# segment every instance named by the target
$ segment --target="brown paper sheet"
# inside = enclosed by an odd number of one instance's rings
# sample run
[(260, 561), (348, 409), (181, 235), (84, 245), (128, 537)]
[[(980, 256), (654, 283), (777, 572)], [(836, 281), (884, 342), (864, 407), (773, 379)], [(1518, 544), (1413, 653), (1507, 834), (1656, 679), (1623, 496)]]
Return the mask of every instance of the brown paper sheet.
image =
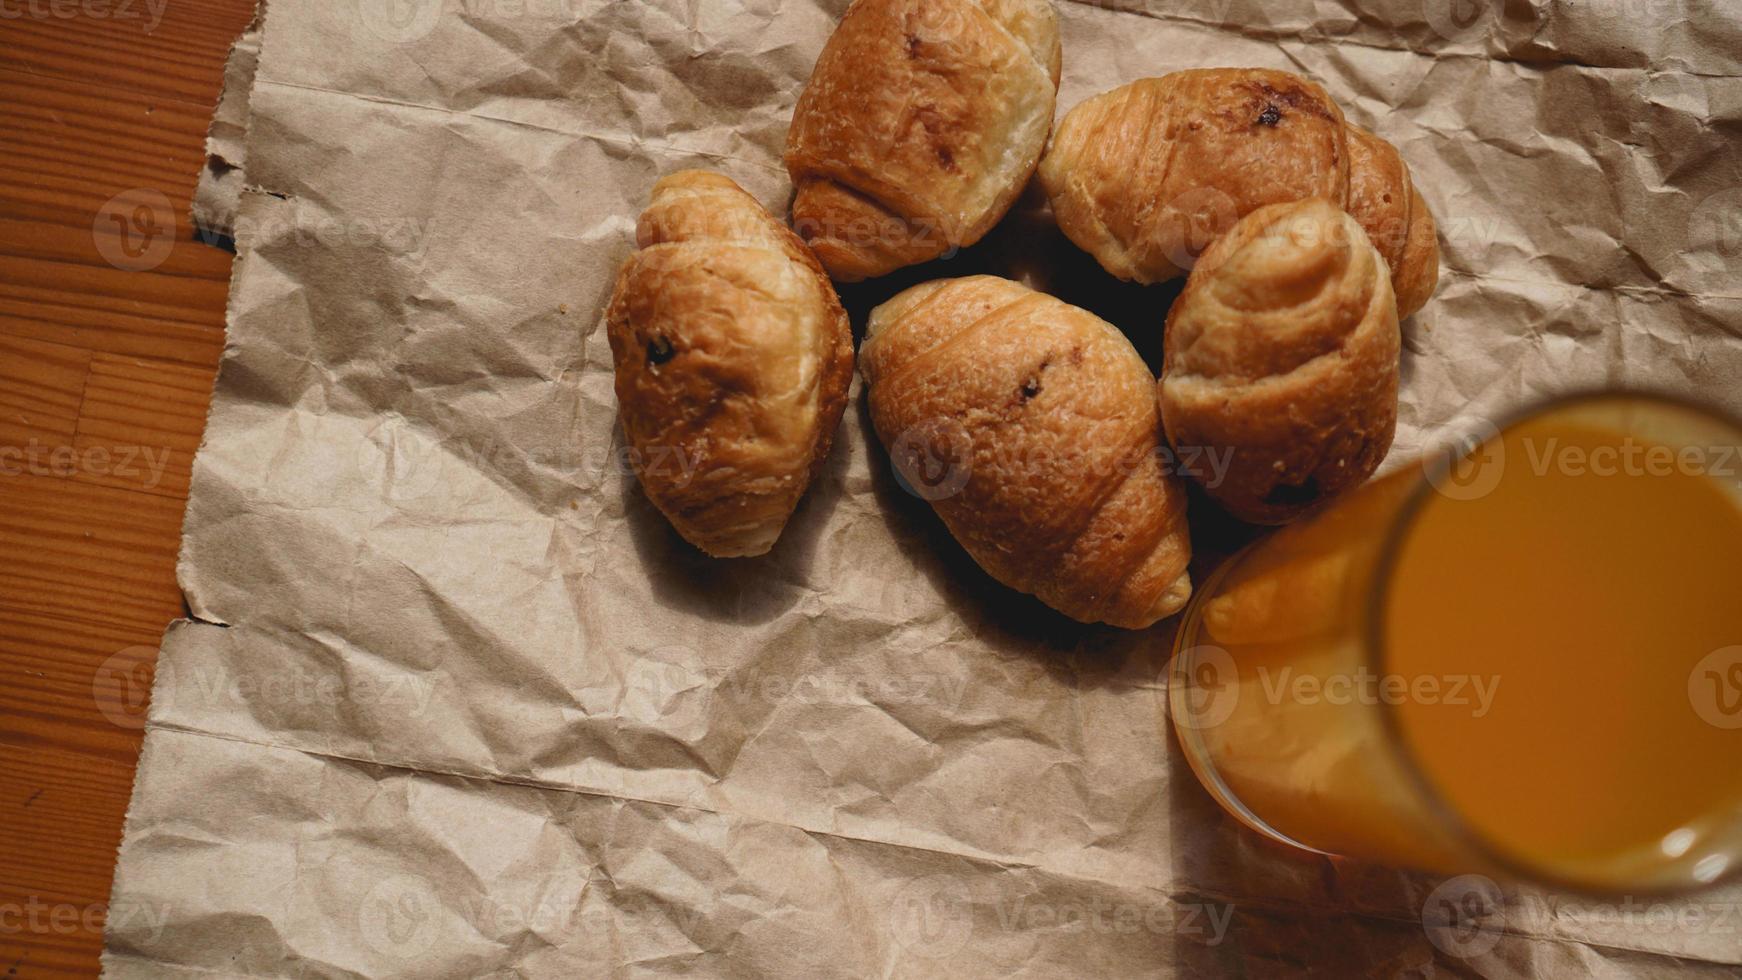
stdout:
[[(989, 581), (890, 475), (856, 389), (829, 465), (769, 557), (719, 563), (683, 545), (639, 492), (623, 464), (601, 309), (655, 177), (683, 166), (719, 168), (778, 210), (791, 192), (778, 158), (791, 107), (846, 0), (422, 0), (344, 4), (274, 0), (252, 92), (228, 347), (192, 489), (180, 574), (194, 617), (166, 635), (111, 913), (105, 964), (111, 976), (333, 976), (1733, 976), (1742, 962), (1742, 889), (1612, 903), (1518, 888), (1451, 928), (1422, 913), (1483, 891), (1472, 884), (1284, 853), (1237, 829), (1203, 794), (1173, 748), (1162, 706), (1170, 626), (1134, 634), (1075, 625)], [(1398, 144), (1441, 223), (1445, 263), (1438, 297), (1408, 324), (1396, 468), (1435, 441), (1557, 390), (1630, 382), (1695, 393), (1741, 411), (1742, 17), (1720, 0), (1616, 0), (1494, 7), (1427, 0), (1161, 0), (1061, 5), (1066, 60), (1059, 109), (1132, 78), (1200, 65), (1262, 65), (1311, 73), (1360, 121)], [(1115, 320), (1153, 355), (1169, 290), (1113, 286), (1053, 232), (1029, 201), (985, 245), (922, 270), (844, 291), (854, 312), (917, 279), (991, 268), (1024, 275)], [(1228, 529), (1208, 521), (1198, 543), (1213, 552)]]
[(256, 8), (256, 16), (232, 44), (226, 60), (223, 87), (207, 133), (205, 162), (198, 176), (191, 209), (196, 224), (209, 238), (220, 236), (233, 238), (245, 177), (245, 142), (249, 105), (259, 55), (264, 3)]

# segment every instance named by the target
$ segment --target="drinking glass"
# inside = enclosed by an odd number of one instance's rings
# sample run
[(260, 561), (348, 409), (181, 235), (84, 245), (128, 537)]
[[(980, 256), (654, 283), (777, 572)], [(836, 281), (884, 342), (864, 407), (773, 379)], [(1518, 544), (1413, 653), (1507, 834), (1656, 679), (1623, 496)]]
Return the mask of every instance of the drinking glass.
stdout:
[(1185, 757), (1211, 796), (1254, 831), (1297, 848), (1449, 873), (1469, 872), (1537, 881), (1585, 892), (1662, 892), (1710, 883), (1732, 869), (1742, 852), (1742, 428), (1711, 408), (1653, 394), (1606, 393), (1562, 398), (1480, 431), (1462, 445), (1369, 483), (1322, 510), (1253, 543), (1207, 577), (1185, 612), (1170, 669), (1170, 711)]

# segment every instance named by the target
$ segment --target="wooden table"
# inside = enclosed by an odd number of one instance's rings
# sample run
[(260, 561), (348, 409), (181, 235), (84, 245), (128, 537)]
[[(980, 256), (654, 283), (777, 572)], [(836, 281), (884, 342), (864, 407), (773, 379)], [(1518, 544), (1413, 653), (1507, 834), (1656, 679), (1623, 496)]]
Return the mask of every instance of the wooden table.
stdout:
[[(0, 836), (0, 978), (95, 974), (115, 856), (140, 742), (141, 701), (163, 627), (184, 610), (173, 572), (188, 481), (222, 347), (230, 255), (196, 240), (188, 210), (228, 46), (252, 16), (251, 0), (0, 0)], [(173, 211), (173, 246), (141, 250), (172, 228), (121, 229), (140, 214), (109, 204), (119, 194), (155, 190), (167, 196)]]

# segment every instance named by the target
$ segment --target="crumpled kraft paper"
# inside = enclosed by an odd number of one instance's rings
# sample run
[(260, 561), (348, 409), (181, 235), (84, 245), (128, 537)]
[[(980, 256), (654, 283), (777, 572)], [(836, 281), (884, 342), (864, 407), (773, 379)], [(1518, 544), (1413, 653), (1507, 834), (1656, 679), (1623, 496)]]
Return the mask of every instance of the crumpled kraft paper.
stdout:
[[(830, 462), (770, 556), (715, 562), (682, 544), (635, 486), (617, 427), (602, 308), (654, 179), (682, 166), (721, 169), (782, 213), (791, 191), (778, 157), (792, 106), (846, 0), (422, 0), (344, 4), (273, 0), (253, 91), (227, 350), (193, 483), (180, 574), (194, 618), (166, 635), (111, 911), (105, 965), (111, 976), (388, 976), (1734, 976), (1742, 959), (1742, 888), (1673, 899), (1596, 899), (1422, 875), (1284, 852), (1235, 827), (1201, 791), (1172, 744), (1163, 703), (1171, 624), (1133, 634), (1073, 624), (988, 580), (890, 474), (856, 389)], [(1742, 17), (1716, 0), (1615, 0), (1492, 7), (1413, 0), (1342, 4), (1304, 0), (1173, 0), (1142, 5), (1064, 2), (1061, 108), (1135, 77), (1202, 65), (1262, 65), (1306, 72), (1403, 153), (1440, 222), (1445, 262), (1438, 296), (1407, 324), (1400, 429), (1388, 469), (1473, 425), (1560, 390), (1623, 383), (1668, 387), (1742, 410), (1742, 233)], [(842, 291), (861, 328), (867, 306), (914, 280), (990, 269), (1020, 276), (1113, 319), (1153, 358), (1171, 288), (1115, 285), (1059, 237), (1032, 194), (987, 242), (936, 265)], [(1239, 536), (1200, 505), (1200, 571)]]
[(259, 55), (264, 4), (262, 0), (253, 20), (232, 44), (226, 59), (223, 87), (208, 130), (205, 161), (199, 174), (190, 208), (195, 222), (209, 240), (224, 237), (233, 238), (240, 199), (245, 183), (245, 143), (248, 107)]

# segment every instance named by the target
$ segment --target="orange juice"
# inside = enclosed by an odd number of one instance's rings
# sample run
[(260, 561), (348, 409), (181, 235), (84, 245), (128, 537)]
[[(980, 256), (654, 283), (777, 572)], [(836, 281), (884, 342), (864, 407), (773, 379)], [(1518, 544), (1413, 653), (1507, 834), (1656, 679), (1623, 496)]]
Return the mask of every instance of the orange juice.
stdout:
[(1729, 871), (1742, 818), (1742, 462), (1734, 456), (1742, 434), (1692, 409), (1634, 395), (1574, 401), (1523, 420), (1484, 446), (1474, 467), (1430, 482), (1418, 467), (1399, 472), (1236, 556), (1207, 583), (1182, 628), (1171, 698), (1185, 755), (1213, 794), (1256, 829), (1304, 847), (1445, 871), (1487, 870), (1605, 889), (1697, 884)]

